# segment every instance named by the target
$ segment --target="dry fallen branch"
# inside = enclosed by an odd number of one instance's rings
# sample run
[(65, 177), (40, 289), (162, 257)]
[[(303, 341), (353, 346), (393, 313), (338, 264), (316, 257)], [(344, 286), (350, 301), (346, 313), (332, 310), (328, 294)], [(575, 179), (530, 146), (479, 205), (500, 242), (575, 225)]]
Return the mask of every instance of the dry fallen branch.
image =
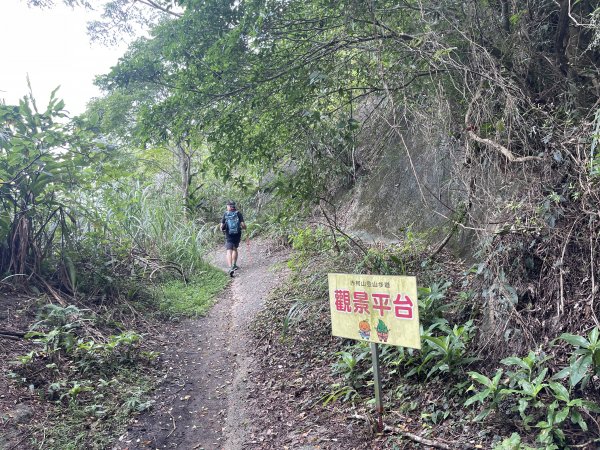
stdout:
[(0, 339), (18, 340), (22, 339), (21, 338), (16, 336), (4, 334), (5, 333), (0, 333)]
[(429, 439), (420, 436), (403, 430), (397, 427), (387, 425), (384, 427), (384, 431), (388, 431), (393, 433), (398, 434), (411, 440), (418, 443), (436, 448), (447, 450), (458, 449), (456, 448), (471, 449), (476, 447), (463, 443), (459, 444), (457, 443), (447, 444), (447, 443)]
[(498, 151), (503, 155), (511, 162), (541, 161), (542, 158), (535, 156), (528, 156), (522, 157), (516, 156), (506, 147), (490, 139), (479, 137), (473, 130), (474, 122), (472, 116), (474, 109), (474, 107), (482, 96), (485, 80), (482, 78), (479, 83), (477, 88), (469, 104), (465, 115), (464, 122), (469, 138), (479, 143)]
[(46, 288), (48, 292), (62, 307), (67, 307), (68, 303), (60, 296), (59, 292), (52, 287), (47, 281), (40, 276), (38, 276), (39, 279), (43, 284)]
[(167, 438), (171, 436), (175, 431), (177, 428), (174, 416), (169, 412), (167, 412), (171, 418), (172, 420), (173, 427), (172, 429), (167, 436)]
[(24, 332), (18, 332), (7, 330), (0, 330), (0, 335), (7, 336), (11, 336), (17, 338), (22, 338), (24, 337), (26, 333)]
[[(388, 425), (384, 425), (384, 433), (385, 431), (400, 435), (418, 443), (440, 449), (449, 450), (460, 448), (465, 449), (475, 449), (476, 447), (466, 443), (454, 443), (450, 444), (436, 440), (428, 439), (412, 433), (402, 430), (401, 428)], [(355, 413), (351, 418), (365, 421), (370, 424), (371, 420), (367, 417)]]
[(500, 152), (511, 162), (541, 161), (543, 159), (537, 156), (532, 156), (518, 157), (514, 155), (511, 151), (502, 145), (489, 139), (479, 137), (479, 136), (469, 129), (468, 134), (471, 139), (475, 141), (488, 146)]

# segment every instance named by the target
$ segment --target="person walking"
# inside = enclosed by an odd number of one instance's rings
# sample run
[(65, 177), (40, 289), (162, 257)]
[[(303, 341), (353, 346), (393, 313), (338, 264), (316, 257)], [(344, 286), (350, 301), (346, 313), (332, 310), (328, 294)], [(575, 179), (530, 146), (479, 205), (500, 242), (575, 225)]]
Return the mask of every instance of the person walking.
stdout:
[(224, 214), (221, 223), (221, 229), (225, 235), (226, 258), (229, 274), (232, 278), (235, 271), (239, 269), (237, 265), (238, 253), (238, 248), (241, 240), (242, 230), (247, 229), (242, 214), (236, 208), (236, 202), (229, 200), (226, 205), (227, 210)]

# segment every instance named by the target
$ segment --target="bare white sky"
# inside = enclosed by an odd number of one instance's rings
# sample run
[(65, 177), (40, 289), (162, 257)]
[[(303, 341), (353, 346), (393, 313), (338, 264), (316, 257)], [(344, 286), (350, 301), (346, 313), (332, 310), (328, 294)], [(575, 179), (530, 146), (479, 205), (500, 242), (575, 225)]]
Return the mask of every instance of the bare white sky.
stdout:
[(7, 104), (17, 104), (18, 100), (28, 93), (26, 78), (28, 73), (32, 87), (39, 109), (44, 109), (47, 104), (51, 91), (60, 85), (57, 96), (65, 100), (67, 110), (72, 114), (83, 113), (88, 100), (101, 94), (93, 84), (95, 75), (106, 73), (115, 64), (126, 48), (125, 44), (115, 47), (106, 47), (96, 43), (92, 44), (86, 33), (86, 22), (94, 17), (95, 13), (79, 8), (72, 9), (61, 4), (51, 9), (28, 8), (24, 0), (0, 0), (0, 99), (4, 99)]

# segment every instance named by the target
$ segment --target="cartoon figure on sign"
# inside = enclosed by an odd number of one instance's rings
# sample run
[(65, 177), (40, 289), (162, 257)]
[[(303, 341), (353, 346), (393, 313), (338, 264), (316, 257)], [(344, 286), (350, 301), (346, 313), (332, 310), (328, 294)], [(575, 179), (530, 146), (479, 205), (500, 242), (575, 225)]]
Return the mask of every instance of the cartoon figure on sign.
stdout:
[(389, 330), (385, 323), (380, 319), (379, 318), (378, 324), (376, 329), (379, 340), (383, 342), (387, 342), (388, 337), (389, 333)]
[(369, 339), (371, 330), (370, 325), (366, 320), (363, 320), (359, 322), (359, 334), (361, 338), (365, 339)]

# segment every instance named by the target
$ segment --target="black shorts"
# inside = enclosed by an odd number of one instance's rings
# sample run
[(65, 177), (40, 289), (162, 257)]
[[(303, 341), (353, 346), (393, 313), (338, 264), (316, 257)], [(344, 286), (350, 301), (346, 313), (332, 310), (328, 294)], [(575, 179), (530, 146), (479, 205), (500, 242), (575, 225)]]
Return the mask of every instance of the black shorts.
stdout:
[(231, 234), (226, 234), (226, 239), (225, 246), (227, 250), (231, 250), (236, 249), (238, 248), (241, 240), (241, 233), (237, 234), (229, 235)]

